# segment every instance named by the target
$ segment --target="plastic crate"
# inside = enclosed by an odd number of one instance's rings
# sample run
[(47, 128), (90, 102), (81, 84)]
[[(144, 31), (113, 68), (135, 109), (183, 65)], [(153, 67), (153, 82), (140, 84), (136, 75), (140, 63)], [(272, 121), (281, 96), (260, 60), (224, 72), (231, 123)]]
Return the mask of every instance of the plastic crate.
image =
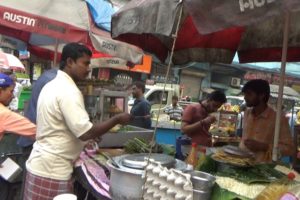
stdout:
[(29, 100), (31, 96), (31, 91), (29, 90), (23, 90), (20, 95), (18, 105), (18, 110), (23, 110), (24, 108), (24, 102), (29, 101)]

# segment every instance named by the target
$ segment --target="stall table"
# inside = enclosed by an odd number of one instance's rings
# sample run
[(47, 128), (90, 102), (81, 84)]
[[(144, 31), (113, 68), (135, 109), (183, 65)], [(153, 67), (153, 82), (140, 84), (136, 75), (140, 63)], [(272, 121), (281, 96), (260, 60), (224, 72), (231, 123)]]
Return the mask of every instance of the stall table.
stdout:
[[(76, 166), (77, 166), (74, 171), (75, 179), (77, 182), (75, 185), (75, 193), (78, 197), (79, 199), (84, 198), (85, 198), (86, 194), (86, 192), (81, 192), (82, 188), (90, 193), (89, 194), (88, 200), (100, 199), (102, 200), (102, 199), (106, 200), (111, 199), (110, 196), (102, 195), (100, 191), (94, 188), (90, 182), (91, 176), (93, 180), (97, 179), (97, 176), (99, 179), (98, 173), (102, 173), (99, 171), (102, 171), (104, 167), (100, 165), (96, 165), (97, 169), (97, 173), (91, 173), (93, 172), (88, 173), (88, 177), (82, 165), (78, 165), (78, 161)], [(102, 149), (98, 151), (93, 153), (91, 152), (83, 151), (80, 157), (82, 159), (80, 164), (85, 163), (86, 168), (89, 168), (88, 164), (89, 165), (95, 165), (97, 162), (96, 156), (97, 158), (99, 152), (104, 152), (110, 155), (111, 156), (116, 156), (124, 154), (124, 151), (121, 149)], [(211, 148), (210, 152), (214, 152), (218, 149), (216, 148)], [(103, 178), (108, 179), (109, 179), (109, 171), (107, 175)], [(105, 182), (105, 180), (98, 180), (98, 182)]]
[[(176, 146), (176, 138), (182, 135), (180, 128), (181, 130), (181, 124), (179, 123), (174, 123), (170, 122), (160, 121), (158, 124), (156, 134), (156, 142), (159, 144), (167, 144), (171, 145)], [(154, 120), (152, 120), (152, 128), (154, 129), (156, 125), (156, 121)]]

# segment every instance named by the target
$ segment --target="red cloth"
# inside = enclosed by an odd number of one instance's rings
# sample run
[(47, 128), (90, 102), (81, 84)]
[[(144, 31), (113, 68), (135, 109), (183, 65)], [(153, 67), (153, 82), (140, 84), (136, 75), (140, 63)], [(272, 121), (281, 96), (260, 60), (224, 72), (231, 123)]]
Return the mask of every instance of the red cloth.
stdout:
[[(191, 104), (186, 107), (183, 113), (182, 121), (190, 125), (200, 121), (201, 120), (205, 119), (208, 115), (208, 114), (205, 109), (201, 104)], [(206, 146), (211, 146), (211, 137), (208, 133), (208, 132), (210, 125), (204, 124), (199, 129), (187, 135), (192, 138), (192, 142), (196, 142), (198, 144)]]
[(73, 189), (73, 182), (72, 180), (66, 181), (62, 181), (53, 179), (45, 178), (34, 175), (27, 171), (26, 178), (24, 193), (24, 197), (23, 200), (53, 200), (54, 197), (60, 194), (67, 193), (72, 193)]

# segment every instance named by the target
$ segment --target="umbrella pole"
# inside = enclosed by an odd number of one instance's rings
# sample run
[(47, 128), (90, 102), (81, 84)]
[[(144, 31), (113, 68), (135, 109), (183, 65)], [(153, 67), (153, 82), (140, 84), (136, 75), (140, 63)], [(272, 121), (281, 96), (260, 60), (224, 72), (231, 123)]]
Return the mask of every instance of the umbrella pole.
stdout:
[(58, 48), (58, 39), (55, 40), (54, 55), (53, 64), (52, 68), (55, 68), (57, 64), (57, 60)]
[(281, 68), (280, 81), (278, 97), (277, 104), (277, 108), (275, 126), (274, 144), (273, 146), (272, 157), (273, 161), (277, 161), (278, 159), (279, 154), (280, 154), (278, 146), (280, 133), (280, 129), (282, 110), (282, 101), (284, 84), (285, 78), (286, 62), (288, 43), (289, 32), (290, 20), (290, 14), (288, 11), (285, 15), (284, 25), (283, 40), (282, 58), (281, 63)]
[[(183, 11), (183, 4), (181, 0), (181, 6), (179, 10), (179, 15), (178, 20), (176, 26), (175, 33), (173, 34), (172, 35), (174, 39), (173, 40), (172, 48), (171, 50), (167, 68), (167, 73), (166, 71), (165, 79), (163, 87), (163, 91), (162, 96), (164, 95), (165, 90), (169, 75), (169, 72), (172, 64), (172, 60), (174, 52), (174, 50), (178, 34), (180, 22), (182, 17)], [(153, 134), (151, 142), (151, 146), (146, 166), (150, 165), (149, 164), (149, 162), (152, 152), (152, 147), (155, 143), (155, 140), (158, 126), (159, 118), (160, 113), (161, 113), (163, 97), (162, 99), (161, 97), (160, 102), (157, 117), (156, 116), (155, 123), (154, 134)], [(142, 195), (143, 197), (144, 195), (145, 190), (143, 188)], [(146, 179), (144, 179), (143, 187), (145, 184)], [(144, 174), (145, 178), (147, 174), (147, 171), (145, 171), (145, 176)]]
[[(179, 27), (181, 19), (183, 12), (183, 4), (181, 1), (181, 7), (180, 7), (178, 20), (176, 26), (175, 33), (171, 35), (174, 37), (172, 47), (170, 54), (169, 60), (167, 68), (167, 73), (166, 71), (165, 79), (163, 87), (163, 92), (162, 96), (164, 94), (165, 90), (169, 75), (169, 73), (172, 63), (172, 59), (174, 54), (174, 50), (176, 42), (179, 29)], [(160, 101), (157, 117), (155, 121), (155, 127), (153, 136), (152, 141), (155, 141), (156, 133), (158, 125), (159, 118), (160, 112), (161, 114), (162, 102), (163, 98), (161, 98)], [(152, 150), (153, 149), (150, 149), (150, 155)]]

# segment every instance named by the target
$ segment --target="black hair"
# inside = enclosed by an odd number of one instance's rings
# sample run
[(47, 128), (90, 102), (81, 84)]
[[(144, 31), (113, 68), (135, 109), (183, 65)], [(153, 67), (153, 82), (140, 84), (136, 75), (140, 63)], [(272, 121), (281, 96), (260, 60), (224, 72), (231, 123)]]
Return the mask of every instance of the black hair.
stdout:
[(142, 93), (146, 92), (145, 91), (145, 83), (141, 81), (138, 81), (134, 82), (133, 86), (134, 85), (138, 88), (142, 90)]
[(63, 70), (66, 64), (67, 59), (70, 58), (74, 60), (75, 61), (79, 58), (83, 56), (85, 54), (89, 56), (92, 56), (92, 53), (90, 49), (83, 45), (78, 43), (68, 43), (70, 44), (66, 44), (63, 49), (62, 52), (60, 64), (60, 69)]
[(258, 79), (254, 79), (249, 81), (243, 86), (242, 91), (244, 93), (248, 91), (252, 91), (258, 95), (265, 95), (265, 102), (268, 102), (270, 95), (270, 88), (269, 84), (266, 80)]
[(220, 91), (216, 90), (218, 91), (215, 91), (209, 94), (208, 96), (208, 100), (210, 100), (222, 103), (223, 104), (224, 102), (225, 104), (227, 100), (225, 95), (224, 92)]
[(178, 102), (178, 97), (179, 96), (175, 95), (173, 97), (172, 95), (172, 100), (177, 100)]

